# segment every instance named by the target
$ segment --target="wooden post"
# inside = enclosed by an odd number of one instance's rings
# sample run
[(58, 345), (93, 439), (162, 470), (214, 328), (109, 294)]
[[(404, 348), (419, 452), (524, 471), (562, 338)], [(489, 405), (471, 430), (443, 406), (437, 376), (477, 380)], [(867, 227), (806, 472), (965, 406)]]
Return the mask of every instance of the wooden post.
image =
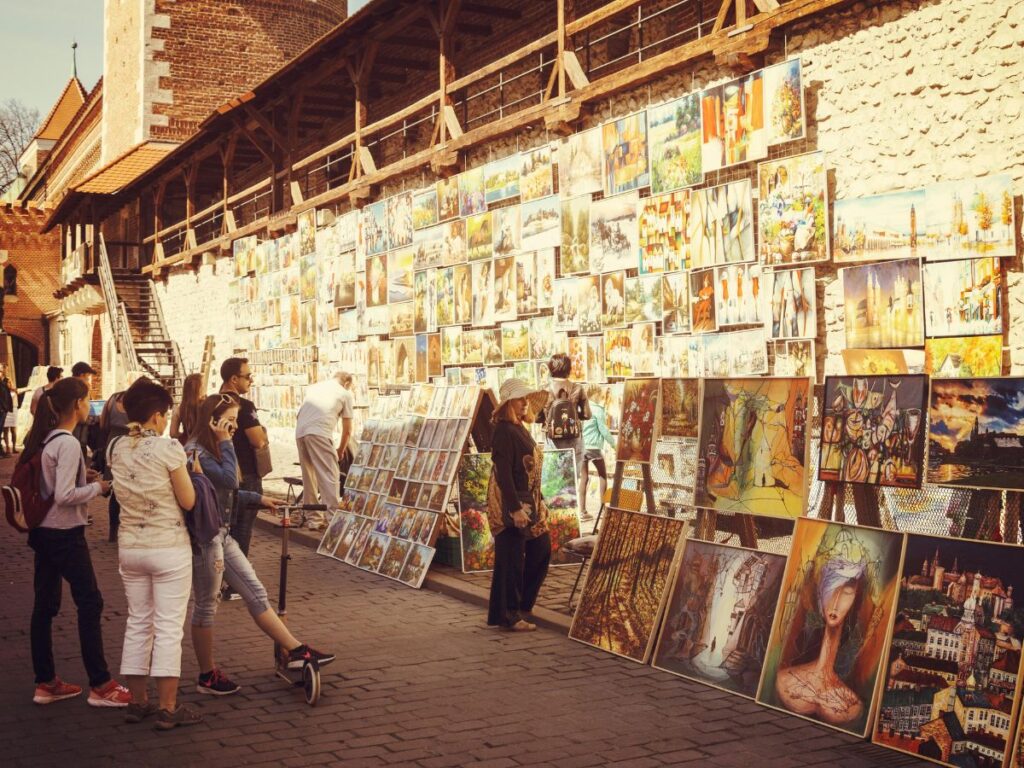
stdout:
[(154, 246), (153, 263), (155, 264), (164, 258), (161, 231), (163, 227), (163, 219), (161, 210), (166, 186), (166, 179), (160, 181), (154, 193)]
[(298, 144), (298, 124), (306, 92), (301, 86), (290, 108), (286, 137), (287, 141), (286, 153), (287, 179), (290, 196), (291, 204), (295, 205), (303, 201), (303, 195), (299, 184), (294, 175), (293, 164), (295, 160), (294, 151)]
[(185, 236), (185, 249), (195, 248), (195, 236), (192, 224), (192, 220), (195, 210), (194, 194), (198, 167), (196, 163), (191, 163), (182, 170), (186, 191)]
[(367, 89), (370, 72), (379, 46), (376, 41), (371, 41), (364, 50), (358, 66), (349, 61), (346, 63), (355, 92), (355, 106), (354, 110), (355, 130), (355, 140), (353, 154), (353, 159), (350, 169), (349, 181), (352, 181), (366, 174), (367, 168), (374, 171), (372, 159), (368, 151), (364, 151), (363, 140), (363, 129), (367, 122)]
[(222, 189), (223, 201), (221, 234), (229, 234), (234, 231), (236, 227), (233, 213), (228, 202), (231, 188), (230, 181), (230, 169), (232, 165), (238, 137), (237, 133), (233, 133), (221, 151), (221, 157), (223, 173), (222, 178)]
[(557, 44), (557, 60), (555, 64), (557, 71), (557, 94), (559, 98), (565, 97), (565, 64), (564, 66), (566, 47), (565, 8), (565, 0), (557, 0), (557, 31), (558, 35)]

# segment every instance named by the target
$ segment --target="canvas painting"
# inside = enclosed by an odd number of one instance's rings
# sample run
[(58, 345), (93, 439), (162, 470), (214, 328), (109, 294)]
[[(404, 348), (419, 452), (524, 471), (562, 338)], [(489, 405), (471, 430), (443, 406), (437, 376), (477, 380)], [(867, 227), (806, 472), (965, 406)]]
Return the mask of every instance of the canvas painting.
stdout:
[(488, 205), (496, 203), (506, 199), (519, 196), (519, 155), (512, 155), (489, 163), (484, 166), (484, 179), (485, 201)]
[(517, 303), (516, 292), (516, 273), (514, 256), (493, 260), (493, 321), (497, 322), (514, 320), (516, 316)]
[(765, 113), (763, 79), (763, 70), (757, 70), (745, 76), (726, 83), (723, 87), (723, 108), (724, 112), (726, 165), (734, 165), (767, 157), (767, 137), (765, 127)]
[(677, 334), (689, 332), (690, 326), (689, 290), (686, 272), (669, 272), (662, 276), (662, 316), (664, 334)]
[(704, 379), (701, 411), (697, 474), (695, 482), (695, 505), (730, 512), (743, 512), (791, 518), (801, 515), (806, 509), (809, 430), (810, 381), (805, 378), (785, 378)]
[[(493, 252), (495, 257), (502, 257), (514, 255), (521, 250), (521, 226), (519, 206), (512, 205), (500, 208), (491, 212), (492, 220), (491, 228), (493, 233)], [(471, 242), (470, 247), (470, 259), (473, 259)]]
[(638, 198), (635, 193), (602, 199), (592, 203), (590, 207), (590, 268), (594, 273), (636, 268), (638, 248), (637, 213)]
[(492, 325), (494, 321), (493, 310), (494, 285), (493, 280), (493, 262), (489, 260), (471, 264), (472, 306), (472, 324), (476, 326), (485, 326)]
[(529, 339), (529, 321), (502, 322), (502, 345), (503, 357), (506, 362), (523, 361), (529, 360), (529, 352), (530, 348)]
[(353, 249), (352, 251), (341, 252), (337, 260), (337, 268), (333, 301), (334, 309), (345, 309), (354, 308), (356, 304), (355, 253)]
[(450, 267), (436, 270), (435, 285), (435, 321), (438, 326), (453, 325), (455, 321), (455, 300), (454, 269)]
[(580, 536), (580, 517), (576, 465), (574, 456), (575, 450), (571, 449), (548, 449), (544, 450), (541, 478), (542, 495), (549, 512), (547, 525), (551, 540), (551, 565), (570, 565), (579, 563), (579, 559), (566, 553), (564, 546), (567, 542)]
[(521, 200), (525, 202), (553, 195), (553, 170), (550, 146), (546, 145), (530, 151), (524, 152), (519, 155), (520, 176), (519, 185)]
[(786, 560), (784, 555), (690, 539), (685, 544), (666, 610), (666, 615), (651, 663), (657, 668), (751, 698), (755, 696), (761, 674)]
[(343, 536), (346, 529), (352, 518), (351, 513), (336, 511), (333, 515), (324, 533), (316, 551), (320, 554), (328, 556), (333, 556)]
[(414, 230), (413, 213), (413, 199), (411, 191), (387, 198), (387, 218), (389, 230), (389, 248), (393, 249), (405, 247), (412, 244)]
[(299, 240), (299, 256), (313, 255), (316, 251), (316, 212), (314, 208), (301, 212), (297, 217), (297, 229)]
[(695, 216), (691, 224), (695, 232), (694, 241), (691, 247), (691, 260), (694, 266), (721, 265), (754, 261), (756, 257), (754, 242), (752, 191), (750, 180), (743, 180), (699, 190), (694, 195)]
[(438, 204), (438, 221), (442, 222), (457, 218), (460, 214), (459, 179), (457, 175), (449, 178), (438, 180), (435, 185)]
[(922, 375), (898, 376), (826, 377), (823, 402), (822, 432), (818, 478), (825, 482), (848, 482), (897, 487), (920, 488), (924, 469), (928, 378)]
[(600, 128), (593, 128), (569, 136), (562, 140), (558, 150), (559, 191), (562, 198), (572, 198), (597, 192), (602, 190), (603, 174), (602, 134)]
[(579, 333), (583, 335), (600, 333), (602, 329), (601, 317), (602, 313), (602, 306), (599, 275), (589, 275), (575, 279), (577, 291), (577, 325)]
[(771, 339), (783, 339), (816, 338), (817, 331), (815, 273), (812, 267), (785, 270), (776, 269), (767, 272), (767, 289), (766, 294), (769, 304), (767, 321)]
[(827, 204), (827, 178), (823, 152), (814, 152), (763, 163), (758, 165), (759, 197), (758, 252), (761, 263), (767, 265), (785, 265), (827, 260), (829, 256), (829, 238)]
[(528, 202), (520, 206), (520, 212), (523, 250), (534, 251), (561, 246), (562, 234), (560, 218), (561, 206), (560, 200), (554, 196), (543, 198)]
[(389, 578), (397, 579), (400, 574), (408, 553), (412, 546), (412, 542), (392, 537), (377, 570), (382, 575)]
[(591, 200), (590, 195), (568, 199), (564, 199), (561, 206), (561, 232), (560, 271), (562, 276), (590, 273), (590, 218)]
[(493, 542), (488, 522), (487, 505), (487, 494), (492, 465), (489, 453), (466, 454), (459, 465), (458, 476), (460, 515), (460, 533), (462, 568), (464, 573), (487, 571), (492, 570), (494, 565)]
[(388, 298), (387, 254), (378, 254), (367, 258), (365, 271), (366, 275), (366, 303), (367, 307), (373, 307), (386, 305)]
[(702, 168), (705, 174), (719, 170), (726, 165), (726, 132), (724, 102), (724, 86), (718, 85), (704, 90), (700, 94), (701, 120), (701, 146)]
[(925, 200), (924, 189), (834, 201), (834, 225), (833, 258), (836, 263), (847, 263), (888, 259), (903, 259), (925, 255), (926, 247), (923, 211)]
[(663, 313), (662, 298), (662, 279), (660, 275), (644, 275), (637, 277), (625, 279), (625, 319), (627, 323), (648, 322), (657, 322), (662, 319)]
[(918, 259), (909, 259), (840, 269), (843, 289), (847, 346), (853, 348), (886, 348), (924, 346), (924, 319), (921, 265)]
[(388, 255), (387, 269), (388, 285), (388, 304), (396, 304), (413, 300), (413, 251), (407, 248), (402, 250), (391, 251)]
[(414, 588), (420, 588), (424, 580), (435, 553), (435, 549), (423, 545), (415, 544), (411, 549), (400, 574), (398, 580)]
[(1009, 756), (1014, 701), (1020, 697), (1019, 671), (1024, 622), (1024, 612), (1012, 596), (1020, 589), (1024, 570), (1024, 551), (1021, 547), (910, 534), (907, 540), (892, 637), (888, 648), (887, 669), (872, 741), (878, 744), (951, 766), (1002, 766)]
[[(814, 340), (810, 339), (775, 341), (776, 351), (776, 375), (807, 377), (813, 382), (817, 382), (817, 367), (816, 362)], [(779, 368), (780, 360), (783, 364), (783, 368)]]
[(701, 136), (700, 93), (692, 93), (670, 102), (647, 108), (647, 127), (650, 146), (651, 184), (652, 195), (698, 184), (703, 180), (701, 160)]
[[(626, 378), (634, 375), (633, 363), (632, 334), (631, 329), (612, 329), (604, 331), (605, 368), (604, 373), (607, 378)], [(586, 364), (581, 361), (581, 366)]]
[(554, 249), (544, 249), (536, 252), (536, 256), (538, 276), (538, 308), (543, 309), (554, 309), (554, 286), (556, 271), (556, 255)]
[(767, 67), (763, 71), (763, 80), (767, 142), (769, 146), (803, 138), (805, 133), (805, 122), (801, 63), (799, 57)]
[(727, 326), (761, 324), (765, 323), (765, 296), (763, 291), (762, 272), (760, 264), (734, 264), (715, 269), (715, 276), (717, 284), (716, 297), (716, 317), (720, 328)]
[(700, 380), (692, 378), (663, 378), (662, 383), (662, 416), (661, 439), (681, 439), (698, 437), (698, 418), (700, 406)]
[(846, 375), (851, 376), (864, 376), (905, 374), (909, 372), (907, 364), (903, 350), (842, 349), (842, 354)]
[(658, 363), (658, 339), (656, 331), (656, 324), (651, 322), (633, 324), (630, 329), (633, 360), (632, 364), (634, 376), (651, 376), (655, 375)]
[(472, 169), (458, 174), (459, 213), (462, 217), (466, 217), (484, 212), (486, 208), (485, 191), (485, 173), (483, 167)]
[(413, 194), (413, 208), (412, 213), (414, 229), (419, 230), (436, 225), (439, 221), (438, 204), (438, 193), (436, 187), (431, 187)]
[(604, 338), (598, 336), (583, 337), (586, 353), (585, 360), (584, 380), (590, 383), (604, 383), (607, 379), (605, 372)]
[(447, 326), (441, 328), (440, 336), (441, 340), (441, 356), (443, 365), (457, 365), (461, 364), (462, 358), (462, 328), (458, 326)]
[(1004, 378), (931, 379), (929, 423), (928, 482), (935, 484), (969, 488), (986, 488), (1000, 490), (1024, 490), (1024, 475), (1021, 471), (1021, 459), (1024, 455), (1024, 378), (1008, 377)]
[(925, 373), (937, 378), (955, 378), (994, 377), (1002, 375), (1003, 337), (999, 335), (971, 337), (954, 337), (925, 339)]
[(690, 325), (693, 333), (706, 333), (718, 330), (718, 323), (716, 313), (716, 304), (715, 277), (713, 268), (703, 270), (694, 270), (689, 273), (689, 285)]
[(639, 203), (638, 220), (639, 267), (641, 273), (672, 271), (689, 268), (689, 249), (688, 214), (691, 203), (691, 193), (686, 190), (643, 198)]
[(941, 337), (1001, 334), (1003, 329), (1002, 268), (999, 258), (982, 257), (973, 259), (926, 263), (923, 268), (923, 277), (925, 305), (925, 334), (929, 337)]
[(359, 240), (362, 252), (368, 256), (382, 253), (389, 249), (388, 234), (387, 211), (386, 201), (380, 201), (365, 206), (360, 211), (360, 219)]
[(685, 525), (681, 520), (610, 508), (605, 513), (601, 532), (569, 634), (570, 638), (641, 663), (648, 659), (669, 584), (670, 573)]
[[(627, 379), (624, 389), (616, 455), (617, 461), (650, 462), (661, 419), (660, 402), (660, 379), (645, 379)], [(608, 352), (606, 341), (606, 357)]]
[(521, 253), (515, 257), (516, 263), (516, 284), (517, 312), (519, 316), (536, 314), (539, 310), (538, 302), (539, 290), (539, 281), (537, 271), (537, 260), (535, 252)]
[(635, 114), (605, 123), (601, 128), (604, 183), (603, 188), (605, 194), (611, 196), (649, 186), (650, 182), (647, 129), (645, 113), (640, 112)]
[(602, 301), (602, 314), (601, 319), (602, 327), (606, 329), (625, 327), (625, 273), (621, 271), (607, 272), (600, 277)]
[(553, 327), (553, 320), (550, 315), (530, 317), (531, 359), (537, 361), (547, 361), (554, 354), (560, 350), (556, 342), (556, 337)]
[(578, 327), (578, 314), (577, 310), (579, 290), (576, 279), (554, 280), (553, 305), (554, 330), (563, 332), (576, 331)]
[(1015, 221), (1012, 179), (1007, 175), (992, 175), (973, 179), (932, 184), (924, 189), (926, 209), (923, 214), (924, 225), (931, 244), (926, 256), (929, 260), (977, 257), (1011, 257), (1015, 255)]
[(466, 218), (466, 231), (467, 256), (470, 261), (489, 259), (494, 255), (493, 245), (492, 215), (489, 211)]
[(800, 517), (796, 522), (790, 556), (786, 566), (756, 701), (863, 738), (867, 734), (880, 678), (883, 674), (884, 649), (898, 591), (903, 547), (903, 534)]

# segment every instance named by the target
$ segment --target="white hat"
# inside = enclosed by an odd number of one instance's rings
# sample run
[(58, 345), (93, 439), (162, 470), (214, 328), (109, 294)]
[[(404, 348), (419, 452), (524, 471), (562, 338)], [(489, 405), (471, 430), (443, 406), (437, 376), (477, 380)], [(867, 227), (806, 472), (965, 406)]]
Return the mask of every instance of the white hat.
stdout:
[(520, 378), (509, 378), (500, 386), (498, 409), (511, 400), (516, 399), (526, 399), (535, 412), (539, 412), (547, 402), (549, 392), (545, 391), (539, 391), (531, 388)]

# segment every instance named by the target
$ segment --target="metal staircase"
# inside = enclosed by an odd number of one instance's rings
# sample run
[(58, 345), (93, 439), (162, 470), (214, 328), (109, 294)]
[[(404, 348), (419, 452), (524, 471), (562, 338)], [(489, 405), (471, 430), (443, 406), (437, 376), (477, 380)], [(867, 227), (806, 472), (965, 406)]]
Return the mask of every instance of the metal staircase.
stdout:
[(170, 336), (158, 299), (148, 278), (129, 270), (111, 270), (104, 242), (100, 237), (99, 276), (108, 312), (114, 331), (116, 348), (125, 369), (130, 372), (139, 372), (159, 382), (171, 392), (176, 402), (180, 402), (184, 377), (184, 368), (178, 344)]

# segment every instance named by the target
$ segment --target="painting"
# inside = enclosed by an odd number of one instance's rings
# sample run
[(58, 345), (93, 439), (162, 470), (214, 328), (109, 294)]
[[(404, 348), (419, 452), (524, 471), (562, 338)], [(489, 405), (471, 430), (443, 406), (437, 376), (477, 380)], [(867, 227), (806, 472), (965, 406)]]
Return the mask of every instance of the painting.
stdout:
[(592, 383), (606, 383), (605, 366), (604, 339), (599, 336), (590, 336), (582, 337), (585, 343), (585, 367), (583, 380)]
[(472, 308), (472, 324), (476, 326), (487, 326), (494, 324), (493, 309), (494, 286), (493, 279), (493, 262), (489, 260), (471, 264)]
[(530, 151), (522, 152), (519, 156), (519, 187), (521, 200), (525, 202), (553, 195), (553, 170), (550, 146), (546, 145)]
[(750, 179), (743, 180), (695, 191), (693, 196), (694, 204), (691, 208), (693, 219), (690, 225), (694, 231), (694, 241), (691, 246), (691, 263), (695, 266), (705, 266), (756, 261), (754, 242), (752, 191)]
[(457, 218), (460, 214), (459, 180), (457, 175), (449, 178), (438, 180), (435, 185), (437, 195), (438, 211), (438, 221), (442, 222)]
[(931, 260), (981, 257), (1011, 257), (1015, 255), (1015, 220), (1012, 181), (1009, 175), (992, 175), (971, 179), (931, 184), (925, 188), (924, 226), (931, 245), (925, 258)]
[(843, 349), (842, 354), (846, 375), (851, 376), (905, 374), (909, 372), (903, 350), (871, 349), (867, 350), (859, 349)]
[(648, 659), (668, 588), (671, 569), (685, 526), (682, 520), (608, 508), (605, 514), (601, 532), (569, 633), (570, 638), (641, 663)]
[(815, 353), (815, 343), (813, 339), (801, 339), (795, 340), (775, 341), (776, 366), (774, 375), (806, 377), (810, 378), (813, 382), (817, 382), (817, 369)]
[(738, 325), (765, 324), (765, 297), (763, 291), (762, 272), (759, 264), (732, 264), (715, 269), (716, 289), (716, 316), (719, 328)]
[(396, 304), (413, 300), (414, 296), (413, 289), (413, 249), (406, 249), (391, 251), (387, 256), (388, 304)]
[(536, 252), (536, 256), (538, 276), (538, 308), (543, 309), (554, 309), (554, 286), (556, 271), (556, 255), (554, 249), (544, 249)]
[(487, 163), (484, 167), (484, 180), (485, 202), (489, 205), (511, 198), (519, 197), (519, 155), (513, 155)]
[(335, 551), (341, 541), (345, 531), (352, 518), (351, 513), (336, 511), (333, 515), (322, 537), (321, 541), (316, 550), (318, 554), (329, 556), (334, 556)]
[(786, 560), (784, 555), (690, 539), (685, 544), (666, 609), (665, 619), (653, 655), (652, 664), (656, 668), (751, 698), (755, 696), (761, 674)]
[(921, 486), (924, 464), (928, 377), (921, 375), (896, 376), (826, 377), (823, 401), (822, 432), (818, 478), (825, 482), (847, 482), (896, 487), (917, 488)]
[(604, 358), (605, 362), (604, 375), (608, 378), (625, 378), (634, 375), (633, 366), (632, 333), (630, 329), (610, 329), (605, 331), (603, 340), (605, 353)]
[(333, 298), (334, 309), (348, 309), (356, 307), (355, 251), (351, 250), (340, 253), (336, 263), (337, 269), (335, 276), (335, 288)]
[(381, 560), (377, 570), (378, 573), (388, 578), (397, 579), (400, 574), (406, 558), (412, 546), (412, 542), (398, 538), (392, 537), (389, 542), (383, 558)]
[(441, 340), (441, 358), (443, 365), (460, 365), (462, 361), (462, 335), (463, 329), (458, 326), (446, 326), (441, 328), (440, 336)]
[(775, 269), (767, 273), (767, 289), (766, 294), (769, 304), (768, 316), (766, 320), (771, 339), (791, 339), (815, 338), (817, 334), (815, 272), (812, 266), (787, 270)]
[(695, 482), (695, 505), (730, 512), (742, 512), (790, 518), (798, 517), (806, 510), (809, 431), (810, 381), (805, 378), (707, 378), (704, 382), (701, 408), (697, 472)]
[(971, 337), (953, 337), (925, 339), (925, 367), (924, 372), (933, 377), (948, 378), (994, 377), (1002, 375), (1003, 337), (998, 335)]
[(435, 282), (435, 321), (438, 326), (453, 325), (455, 321), (455, 297), (454, 274), (454, 268), (436, 269)]
[[(616, 461), (650, 462), (661, 418), (660, 403), (660, 379), (652, 378), (627, 379), (624, 388), (616, 454)], [(606, 342), (606, 357), (608, 352)]]
[(521, 204), (520, 211), (523, 250), (534, 251), (561, 246), (562, 241), (562, 232), (560, 219), (561, 207), (560, 201), (555, 195)]
[(497, 322), (514, 320), (516, 316), (517, 303), (516, 298), (516, 273), (514, 256), (493, 260), (493, 321)]
[(654, 376), (658, 362), (657, 325), (653, 322), (643, 322), (634, 324), (630, 328), (631, 340), (633, 376)]
[(364, 548), (358, 560), (357, 566), (362, 569), (374, 571), (378, 568), (383, 557), (389, 541), (389, 537), (385, 534), (374, 531), (369, 534)]
[(424, 580), (435, 553), (434, 548), (414, 543), (410, 551), (400, 574), (398, 580), (414, 588), (420, 588)]
[(541, 478), (541, 492), (549, 512), (547, 525), (551, 540), (551, 565), (579, 565), (579, 558), (568, 554), (565, 549), (565, 544), (581, 535), (575, 452), (572, 448), (559, 450), (549, 449), (544, 450)]
[(441, 225), (440, 252), (442, 263), (446, 266), (464, 263), (468, 258), (468, 241), (466, 229), (466, 221), (461, 219), (451, 221)]
[(619, 271), (606, 273), (600, 276), (602, 305), (601, 325), (606, 329), (625, 327), (625, 272)]
[(634, 193), (601, 199), (590, 204), (590, 268), (594, 273), (636, 268), (638, 248), (637, 217), (638, 196)]
[(663, 317), (661, 275), (642, 275), (638, 277), (626, 278), (625, 283), (625, 319), (627, 323), (648, 322), (659, 322)]
[(715, 278), (713, 268), (703, 270), (694, 270), (689, 273), (689, 285), (690, 325), (693, 333), (706, 333), (718, 330), (718, 324), (716, 316), (716, 305)]
[(661, 439), (682, 439), (698, 437), (698, 417), (700, 405), (700, 380), (693, 378), (664, 378), (662, 382), (662, 416)]
[(581, 335), (596, 334), (601, 332), (602, 328), (601, 318), (602, 312), (602, 306), (599, 275), (590, 275), (575, 279), (577, 291), (577, 323), (578, 331)]
[(603, 161), (601, 128), (593, 128), (569, 136), (563, 139), (558, 150), (559, 191), (562, 198), (572, 198), (601, 191), (603, 187)]
[(1024, 622), (1024, 612), (1012, 595), (1020, 590), (1024, 571), (1024, 549), (1014, 546), (908, 534), (896, 612), (887, 658), (887, 670), (873, 735), (876, 744), (936, 761), (946, 766), (1002, 766), (1008, 757), (1011, 766), (1020, 766), (1020, 752), (1009, 756), (1013, 706), (1020, 694), (1019, 671)]
[[(492, 220), (491, 228), (493, 233), (493, 250), (494, 256), (499, 257), (514, 255), (521, 250), (521, 226), (519, 206), (514, 205), (497, 209), (491, 212)], [(469, 258), (473, 260), (472, 249)]]
[(530, 325), (528, 320), (502, 323), (501, 329), (502, 333), (502, 348), (504, 362), (526, 361), (530, 359), (529, 329)]
[(933, 484), (970, 488), (985, 488), (999, 490), (1024, 490), (1024, 476), (1020, 469), (1024, 451), (1024, 378), (1007, 378), (932, 379), (929, 410), (929, 428), (928, 481)]
[(390, 197), (386, 201), (388, 228), (388, 242), (391, 249), (406, 247), (412, 243), (414, 230), (413, 211), (413, 199), (411, 191)]
[(924, 346), (924, 320), (921, 263), (917, 258), (844, 268), (839, 271), (842, 281), (845, 310), (846, 346), (853, 348), (890, 348)]
[(519, 316), (536, 314), (539, 310), (538, 304), (539, 284), (537, 269), (537, 260), (535, 252), (522, 253), (515, 257), (516, 265), (516, 289), (517, 311)]
[(926, 243), (923, 214), (919, 217), (918, 212), (924, 208), (925, 196), (923, 189), (839, 200), (834, 202), (834, 227), (833, 258), (836, 263), (847, 263), (888, 259), (902, 259), (924, 255)]
[(639, 202), (638, 223), (639, 266), (641, 273), (673, 271), (689, 268), (689, 248), (688, 215), (692, 197), (690, 191), (684, 190), (645, 198)]
[(767, 67), (763, 71), (763, 80), (767, 142), (770, 146), (802, 138), (805, 134), (805, 122), (801, 63), (799, 57)]
[(578, 314), (577, 310), (579, 290), (576, 279), (562, 279), (554, 281), (553, 300), (553, 307), (554, 329), (561, 332), (578, 331)]
[(493, 542), (488, 522), (487, 505), (487, 494), (492, 465), (489, 452), (464, 455), (458, 468), (458, 478), (460, 517), (460, 532), (462, 571), (466, 573), (489, 571), (493, 569), (494, 563)]
[(388, 236), (387, 212), (386, 201), (381, 201), (364, 206), (360, 211), (359, 242), (363, 253), (368, 256), (382, 253), (389, 249)]
[(297, 215), (297, 229), (299, 241), (299, 256), (307, 256), (316, 253), (316, 213), (315, 209), (309, 209)]
[(650, 148), (650, 179), (652, 195), (698, 184), (702, 181), (700, 96), (699, 91), (647, 109), (647, 129)]
[(646, 119), (644, 111), (609, 122), (601, 126), (604, 183), (603, 188), (605, 195), (611, 196), (649, 186), (650, 178), (648, 163), (648, 144)]
[(662, 314), (663, 330), (665, 334), (679, 334), (689, 332), (690, 326), (689, 287), (687, 280), (687, 272), (669, 272), (662, 276)]
[(767, 138), (765, 128), (765, 114), (763, 80), (763, 70), (757, 70), (747, 75), (723, 84), (723, 117), (725, 129), (725, 165), (734, 165), (767, 157)]
[(486, 208), (485, 191), (485, 173), (483, 167), (472, 169), (458, 174), (459, 215), (466, 217), (484, 212)]
[(490, 259), (493, 255), (493, 244), (492, 215), (489, 211), (466, 218), (467, 257), (471, 261)]
[(814, 152), (759, 164), (758, 169), (759, 198), (758, 247), (759, 260), (765, 265), (786, 265), (829, 260), (829, 237), (827, 203), (827, 178), (823, 152)]
[(929, 337), (941, 337), (1001, 334), (1003, 329), (1002, 272), (1000, 258), (983, 257), (971, 259), (926, 263), (923, 267), (923, 287), (925, 302), (925, 334)]
[(562, 276), (590, 273), (590, 218), (591, 200), (590, 195), (562, 200), (561, 209), (561, 231), (560, 272)]
[(878, 687), (886, 641), (896, 599), (902, 558), (903, 534), (800, 517), (796, 522), (790, 556), (786, 566), (757, 698), (758, 702), (863, 738), (867, 734)]
[(724, 108), (724, 86), (720, 85), (700, 91), (701, 125), (701, 152), (703, 173), (707, 174), (721, 169), (726, 163), (726, 143), (725, 136), (726, 130)]
[(439, 221), (438, 200), (438, 194), (436, 186), (414, 193), (412, 213), (413, 226), (416, 231), (436, 225)]

